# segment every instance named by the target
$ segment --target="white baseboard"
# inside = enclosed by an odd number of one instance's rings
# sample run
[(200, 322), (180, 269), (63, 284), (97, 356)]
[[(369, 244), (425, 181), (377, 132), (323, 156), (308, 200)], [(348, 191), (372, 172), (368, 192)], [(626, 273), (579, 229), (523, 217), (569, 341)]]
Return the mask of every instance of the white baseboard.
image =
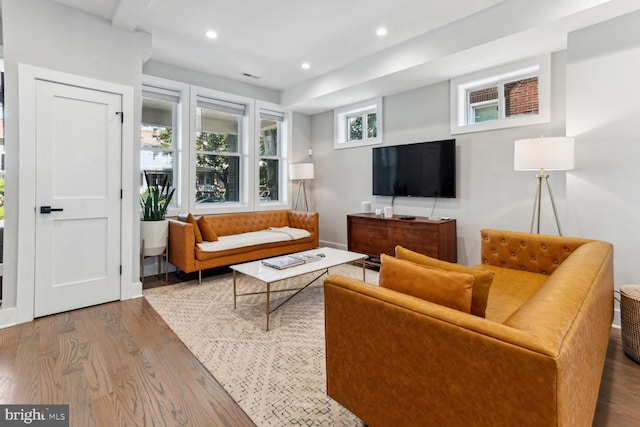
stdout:
[(327, 247), (344, 250), (347, 250), (347, 245), (338, 243), (320, 240), (319, 242), (319, 246), (322, 247)]
[(614, 311), (614, 318), (613, 322), (612, 327), (619, 329), (621, 329), (621, 317), (620, 313), (621, 313), (619, 308), (615, 308)]
[(0, 329), (13, 326), (17, 324), (16, 321), (16, 307), (9, 307), (0, 309)]
[(139, 298), (143, 296), (142, 289), (142, 282), (140, 281), (136, 281), (138, 282), (133, 282), (131, 285), (131, 293), (129, 298), (124, 298), (121, 300)]

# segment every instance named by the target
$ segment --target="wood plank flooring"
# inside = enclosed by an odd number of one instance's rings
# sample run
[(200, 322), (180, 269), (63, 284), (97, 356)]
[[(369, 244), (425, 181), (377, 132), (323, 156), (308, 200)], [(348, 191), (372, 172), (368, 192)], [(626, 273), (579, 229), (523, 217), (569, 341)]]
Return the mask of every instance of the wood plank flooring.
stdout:
[(0, 330), (0, 403), (30, 404), (63, 403), (70, 405), (70, 426), (254, 426), (251, 421), (219, 384), (188, 350), (143, 298), (111, 303), (37, 319), (32, 322)]
[[(188, 350), (144, 299), (111, 303), (37, 319), (32, 322), (0, 330), (0, 403), (69, 403), (71, 426), (254, 426), (250, 420), (218, 383)], [(594, 423), (596, 427), (612, 426), (619, 427), (640, 425), (640, 366), (623, 354), (620, 331), (613, 328), (611, 336)]]

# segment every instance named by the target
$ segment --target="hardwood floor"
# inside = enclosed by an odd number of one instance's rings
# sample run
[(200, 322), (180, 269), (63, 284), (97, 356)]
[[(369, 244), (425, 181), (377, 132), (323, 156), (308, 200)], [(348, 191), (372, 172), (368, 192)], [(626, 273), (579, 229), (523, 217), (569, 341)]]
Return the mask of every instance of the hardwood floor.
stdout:
[(66, 403), (70, 405), (70, 426), (254, 426), (251, 421), (210, 374), (194, 357), (143, 298), (111, 303), (38, 319), (32, 322), (0, 330), (0, 402), (26, 404)]
[[(70, 405), (71, 426), (245, 426), (254, 426), (251, 421), (210, 374), (195, 358), (144, 299), (111, 303), (37, 319), (32, 322), (0, 330), (0, 403), (36, 404), (41, 403), (65, 403)], [(640, 366), (623, 354), (620, 331), (613, 328), (608, 350), (594, 423), (597, 427), (612, 426), (619, 427), (640, 425)]]

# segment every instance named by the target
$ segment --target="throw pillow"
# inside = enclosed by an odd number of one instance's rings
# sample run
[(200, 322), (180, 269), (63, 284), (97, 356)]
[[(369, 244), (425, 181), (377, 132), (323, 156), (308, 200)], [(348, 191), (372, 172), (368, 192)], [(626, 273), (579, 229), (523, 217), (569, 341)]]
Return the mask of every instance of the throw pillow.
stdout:
[(471, 307), (471, 314), (482, 317), (485, 317), (486, 308), (491, 284), (493, 279), (493, 272), (439, 260), (407, 249), (397, 245), (395, 249), (397, 258), (410, 261), (420, 265), (439, 268), (448, 271), (458, 272), (470, 274), (474, 276), (473, 293)]
[(201, 216), (197, 221), (203, 240), (209, 241), (211, 242), (218, 241), (218, 237), (210, 223), (205, 216)]
[(199, 228), (197, 220), (195, 219), (191, 213), (189, 213), (187, 217), (187, 222), (191, 223), (193, 226), (194, 233), (195, 237), (195, 242), (198, 243), (202, 243), (203, 241), (202, 235)]
[(379, 278), (379, 285), (383, 287), (420, 298), (438, 304), (465, 312), (470, 314), (474, 278), (471, 274), (444, 271), (436, 268), (425, 267), (406, 260), (402, 260), (383, 254), (382, 257)]

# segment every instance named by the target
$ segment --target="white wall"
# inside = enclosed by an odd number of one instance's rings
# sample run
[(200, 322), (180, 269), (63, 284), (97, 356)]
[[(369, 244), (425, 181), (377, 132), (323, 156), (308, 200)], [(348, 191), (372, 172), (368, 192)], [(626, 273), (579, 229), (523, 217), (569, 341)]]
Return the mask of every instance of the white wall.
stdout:
[[(480, 229), (485, 227), (529, 231), (536, 183), (534, 172), (517, 172), (513, 170), (513, 144), (516, 139), (542, 136), (565, 136), (565, 51), (552, 55), (552, 122), (548, 124), (453, 136), (457, 146), (457, 199), (415, 198), (395, 198), (395, 213), (431, 217), (434, 204), (433, 216), (448, 216), (457, 219), (458, 241), (458, 263), (474, 265), (480, 262)], [(391, 197), (372, 197), (371, 172), (371, 147), (333, 150), (333, 112), (312, 116), (313, 159), (317, 170), (313, 195), (320, 215), (320, 240), (327, 245), (346, 247), (346, 214), (360, 212), (362, 201), (372, 201), (373, 208), (391, 205)], [(452, 138), (449, 128), (449, 84), (445, 82), (384, 98), (384, 145), (392, 145)], [(552, 172), (552, 183), (562, 222), (568, 223), (565, 205), (565, 173)], [(544, 202), (541, 232), (556, 233), (552, 211), (547, 198)]]
[(567, 190), (570, 221), (568, 233), (605, 240), (614, 243), (614, 272), (616, 287), (626, 284), (640, 283), (637, 271), (637, 245), (640, 240), (640, 227), (638, 223), (640, 208), (640, 169), (638, 165), (640, 157), (640, 127), (638, 121), (640, 113), (640, 11), (569, 34), (568, 42), (567, 89), (567, 132), (576, 137), (576, 169), (567, 176)]
[(191, 70), (158, 61), (150, 60), (144, 64), (143, 71), (144, 74), (159, 77), (226, 92), (236, 95), (243, 96), (277, 104), (280, 102), (280, 96), (277, 91), (249, 84)]
[[(0, 326), (24, 320), (11, 314), (19, 299), (18, 294), (26, 287), (33, 287), (33, 283), (18, 282), (18, 271), (33, 269), (34, 260), (23, 250), (28, 235), (17, 230), (30, 230), (35, 224), (25, 224), (18, 210), (21, 198), (33, 196), (34, 188), (26, 188), (19, 185), (21, 172), (18, 167), (20, 156), (20, 143), (18, 110), (20, 95), (18, 91), (18, 64), (22, 63), (71, 74), (114, 83), (134, 88), (135, 96), (133, 100), (134, 125), (130, 127), (129, 146), (123, 148), (130, 150), (122, 157), (131, 159), (131, 164), (123, 164), (123, 169), (137, 170), (139, 159), (139, 147), (131, 141), (139, 141), (141, 71), (143, 59), (150, 51), (151, 41), (150, 34), (117, 30), (108, 22), (76, 11), (49, 0), (3, 0), (2, 7), (6, 97), (5, 128), (6, 169), (5, 252), (3, 285), (4, 299), (0, 317)], [(139, 282), (138, 260), (139, 246), (138, 206), (137, 199), (129, 202), (130, 214), (122, 221), (132, 240), (123, 243), (123, 253), (135, 254), (128, 264), (131, 283)], [(126, 194), (133, 194), (132, 188), (137, 188), (136, 182), (137, 174), (133, 174), (131, 182), (122, 182)]]
[[(307, 163), (314, 162), (313, 155), (309, 156), (309, 150), (312, 146), (311, 137), (311, 117), (307, 115), (299, 113), (292, 113), (292, 152), (290, 153), (289, 160), (290, 163)], [(309, 207), (309, 210), (316, 210), (314, 202), (313, 194), (315, 186), (315, 180), (310, 180), (305, 183)], [(292, 208), (296, 201), (297, 194), (299, 187), (298, 183), (290, 181), (289, 190), (289, 196), (290, 204)]]

